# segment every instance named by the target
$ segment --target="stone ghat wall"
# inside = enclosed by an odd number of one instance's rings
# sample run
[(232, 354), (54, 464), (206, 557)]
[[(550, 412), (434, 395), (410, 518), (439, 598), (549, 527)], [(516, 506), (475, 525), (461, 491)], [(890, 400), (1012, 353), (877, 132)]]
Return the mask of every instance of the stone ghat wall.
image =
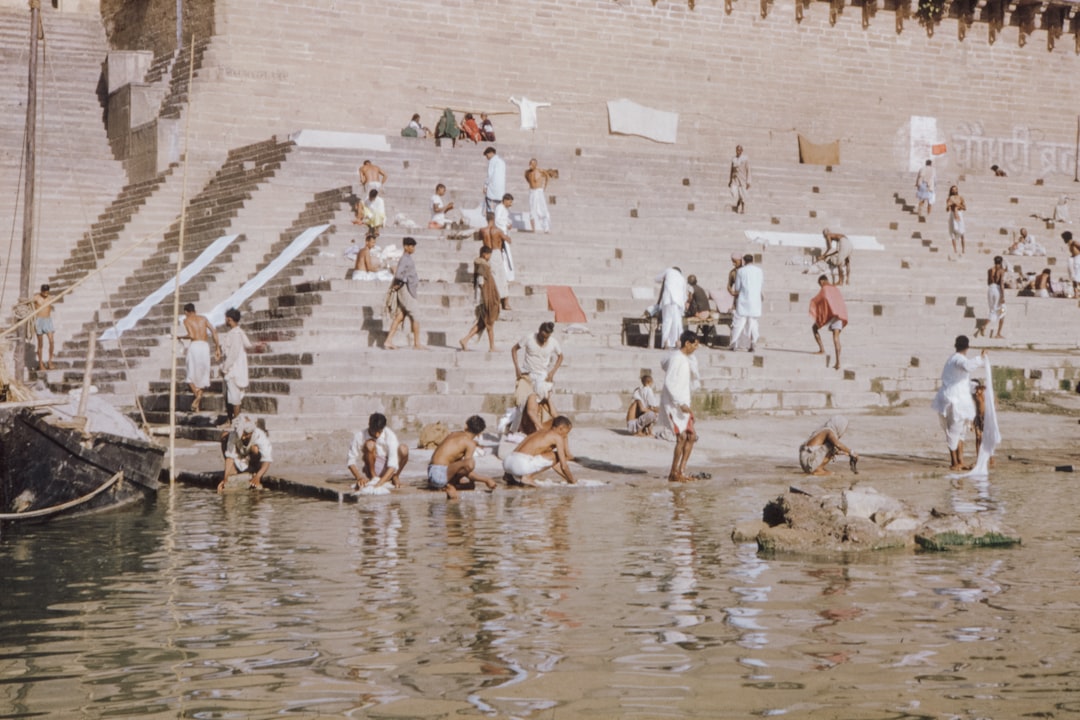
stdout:
[[(932, 38), (911, 17), (898, 35), (893, 12), (879, 11), (864, 30), (860, 8), (846, 7), (831, 26), (828, 3), (810, 3), (797, 24), (794, 4), (775, 2), (767, 18), (761, 18), (760, 3), (737, 0), (728, 15), (721, 0), (700, 0), (692, 11), (685, 2), (638, 0), (263, 0), (218, 0), (214, 5), (216, 35), (195, 88), (193, 136), (200, 144), (234, 146), (303, 128), (397, 133), (415, 110), (433, 127), (439, 106), (515, 112), (510, 95), (553, 104), (539, 111), (539, 130), (520, 131), (515, 114), (496, 116), (500, 142), (539, 148), (550, 146), (654, 149), (659, 154), (714, 154), (723, 166), (737, 141), (758, 161), (797, 162), (796, 132), (818, 143), (840, 140), (842, 161), (884, 170), (909, 170), (922, 162), (934, 142), (948, 146), (938, 165), (948, 173), (982, 172), (997, 163), (1016, 175), (1072, 175), (1078, 119), (1070, 102), (1080, 88), (1080, 63), (1068, 34), (1048, 53), (1045, 31), (1036, 31), (1022, 48), (1017, 27), (1005, 27), (990, 45), (987, 23), (974, 23), (963, 42), (957, 40), (957, 20), (945, 18)], [(609, 135), (605, 101), (625, 97), (652, 108), (680, 112), (678, 145)], [(912, 116), (922, 117), (921, 148), (911, 150)]]
[[(157, 56), (172, 52), (176, 47), (176, 0), (142, 0), (135, 2), (128, 0), (100, 0), (102, 17), (111, 45), (114, 49), (131, 50), (151, 50)], [(186, 41), (194, 33), (197, 38), (206, 38), (213, 33), (214, 0), (199, 0), (195, 2), (184, 1), (183, 33)]]
[(942, 162), (957, 173), (1002, 165), (1014, 174), (1072, 173), (1078, 118), (1067, 100), (1080, 90), (1080, 62), (1067, 35), (1048, 53), (1043, 30), (1034, 33), (1025, 47), (1018, 46), (1018, 28), (1004, 27), (994, 45), (987, 43), (988, 25), (975, 23), (962, 43), (956, 39), (956, 19), (945, 19), (932, 38), (911, 18), (898, 36), (892, 12), (879, 12), (864, 30), (860, 9), (848, 7), (831, 27), (827, 3), (810, 3), (800, 24), (794, 21), (794, 7), (778, 1), (764, 20), (757, 2), (735, 2), (729, 15), (720, 0), (699, 1), (691, 12), (686, 3), (644, 0), (400, 0), (391, 3), (276, 0), (217, 0), (217, 31), (204, 80), (215, 107), (199, 109), (219, 131), (225, 122), (243, 142), (306, 127), (397, 133), (415, 110), (433, 127), (438, 112), (428, 106), (514, 111), (510, 95), (548, 102), (536, 133), (518, 130), (515, 116), (498, 116), (499, 140), (521, 145), (648, 146), (650, 141), (609, 136), (605, 100), (626, 97), (646, 106), (680, 112), (678, 152), (716, 153), (726, 159), (738, 140), (759, 159), (796, 160), (796, 132), (818, 142), (841, 140), (842, 161), (906, 170), (914, 163), (908, 129), (912, 116), (932, 118), (929, 134), (949, 148)]

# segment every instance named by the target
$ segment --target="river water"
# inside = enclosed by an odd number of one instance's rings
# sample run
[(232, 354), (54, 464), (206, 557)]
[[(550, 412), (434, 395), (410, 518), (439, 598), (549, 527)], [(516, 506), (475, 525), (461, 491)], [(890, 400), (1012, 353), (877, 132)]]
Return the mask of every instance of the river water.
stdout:
[(165, 489), (153, 507), (40, 527), (7, 529), (0, 541), (0, 718), (449, 718), (741, 718), (765, 716), (854, 719), (1080, 717), (1080, 543), (1069, 475), (1003, 477), (981, 486), (929, 478), (940, 507), (1003, 514), (1024, 539), (1022, 547), (938, 553), (892, 551), (854, 559), (767, 557), (729, 538), (734, 524), (758, 517), (764, 501), (783, 490), (784, 483), (711, 481), (676, 489), (652, 478), (621, 478), (614, 488), (470, 494), (451, 504), (441, 494), (413, 493), (344, 506), (268, 493), (215, 494), (192, 488)]

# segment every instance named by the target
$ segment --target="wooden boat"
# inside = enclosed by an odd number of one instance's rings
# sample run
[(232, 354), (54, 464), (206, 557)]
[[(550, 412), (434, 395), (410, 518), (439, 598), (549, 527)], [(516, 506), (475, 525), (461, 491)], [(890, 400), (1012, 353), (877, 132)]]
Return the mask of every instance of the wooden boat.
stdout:
[[(78, 515), (118, 507), (156, 496), (165, 449), (156, 445), (129, 420), (103, 401), (87, 404), (95, 342), (91, 339), (82, 396), (76, 409), (62, 399), (0, 404), (0, 521), (41, 521), (63, 515)], [(29, 77), (27, 109), (27, 133), (23, 242), (20, 282), (20, 297), (28, 298), (34, 242), (34, 204), (37, 41), (41, 31), (39, 2), (31, 2)], [(18, 387), (20, 395), (27, 396), (21, 387), (26, 355), (22, 339), (15, 340), (15, 377), (2, 379), (4, 396)], [(19, 323), (0, 334), (8, 335), (24, 323)]]
[(156, 496), (164, 455), (163, 448), (133, 434), (129, 436), (100, 431), (85, 431), (50, 407), (33, 406), (10, 410), (0, 409), (0, 446), (4, 463), (0, 471), (0, 520), (43, 520), (87, 514), (152, 499)]

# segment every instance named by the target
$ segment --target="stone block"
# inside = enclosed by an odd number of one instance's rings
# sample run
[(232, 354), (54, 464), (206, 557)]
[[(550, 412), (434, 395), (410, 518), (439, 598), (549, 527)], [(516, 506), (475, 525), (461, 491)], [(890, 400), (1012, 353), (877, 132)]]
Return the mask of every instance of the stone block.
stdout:
[(116, 50), (109, 53), (106, 60), (107, 90), (109, 94), (115, 93), (125, 86), (135, 83), (142, 83), (145, 76), (153, 61), (153, 53), (148, 50)]

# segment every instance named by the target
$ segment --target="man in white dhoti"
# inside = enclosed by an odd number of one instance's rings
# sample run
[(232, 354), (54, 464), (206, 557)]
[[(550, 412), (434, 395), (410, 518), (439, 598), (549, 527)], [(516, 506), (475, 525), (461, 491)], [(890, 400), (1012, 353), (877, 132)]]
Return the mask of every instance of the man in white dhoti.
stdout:
[(679, 350), (673, 353), (661, 364), (666, 373), (660, 403), (660, 422), (676, 436), (676, 442), (669, 477), (669, 482), (687, 482), (692, 479), (685, 474), (686, 465), (698, 438), (694, 426), (694, 419), (691, 407), (691, 394), (696, 374), (696, 359), (692, 357), (699, 345), (696, 333), (688, 330), (681, 334)]
[(246, 334), (239, 326), (241, 316), (240, 311), (231, 307), (226, 313), (226, 324), (229, 329), (224, 335), (219, 348), (224, 358), (221, 366), (225, 387), (226, 414), (230, 420), (238, 416), (245, 390), (249, 383), (247, 353), (253, 346)]
[(212, 336), (215, 347), (215, 359), (221, 360), (221, 346), (217, 331), (206, 317), (196, 314), (194, 303), (186, 303), (183, 309), (185, 314), (183, 322), (187, 338), (191, 340), (186, 355), (186, 380), (194, 396), (191, 408), (191, 412), (199, 412), (203, 393), (210, 385), (211, 358), (208, 340)]
[(488, 160), (487, 174), (484, 186), (485, 206), (485, 212), (494, 212), (495, 208), (501, 201), (506, 191), (506, 168), (505, 163), (497, 154), (495, 148), (488, 146), (483, 153)]
[(748, 337), (748, 351), (753, 352), (759, 337), (758, 321), (762, 313), (763, 297), (763, 271), (753, 261), (753, 255), (746, 254), (736, 274), (733, 289), (737, 294), (729, 350), (738, 350), (743, 333)]
[(494, 210), (494, 225), (503, 235), (504, 241), (501, 247), (501, 259), (504, 266), (506, 281), (515, 281), (515, 271), (510, 246), (509, 234), (512, 228), (512, 222), (510, 211), (514, 201), (513, 195), (506, 192)]
[(508, 284), (513, 274), (512, 261), (509, 252), (510, 237), (496, 226), (496, 214), (487, 212), (487, 226), (479, 231), (483, 245), (492, 249), (491, 267), (493, 278), (500, 297), (501, 306), (502, 310), (510, 310)]
[(654, 307), (658, 309), (661, 315), (662, 322), (661, 337), (661, 347), (665, 349), (673, 349), (678, 347), (679, 339), (683, 331), (683, 318), (689, 294), (689, 288), (679, 267), (669, 267), (654, 279), (662, 284), (658, 302)]
[(989, 318), (987, 324), (990, 339), (995, 337), (995, 322), (996, 324), (996, 337), (1003, 338), (1002, 329), (1006, 311), (1003, 292), (1004, 288), (1005, 269), (1002, 256), (995, 256), (993, 266), (987, 270), (987, 294), (989, 313)]
[(916, 196), (918, 200), (917, 212), (920, 217), (923, 216), (923, 206), (926, 205), (926, 214), (929, 215), (936, 198), (935, 188), (936, 184), (936, 172), (932, 164), (932, 160), (928, 159), (925, 163), (924, 167), (920, 169), (915, 180)]
[(1074, 241), (1072, 231), (1064, 231), (1061, 236), (1069, 251), (1070, 255), (1068, 262), (1069, 276), (1073, 286), (1073, 297), (1080, 296), (1080, 242)]
[(968, 428), (973, 422), (976, 416), (976, 409), (972, 396), (970, 372), (984, 366), (986, 351), (982, 350), (980, 357), (973, 359), (968, 358), (969, 339), (962, 335), (957, 337), (954, 345), (955, 351), (945, 364), (941, 378), (941, 385), (933, 401), (932, 408), (940, 416), (950, 454), (950, 469), (955, 471), (972, 469), (963, 463), (963, 441)]
[(735, 155), (731, 161), (729, 176), (729, 187), (734, 204), (733, 210), (738, 213), (745, 213), (745, 204), (750, 186), (751, 176), (750, 165), (747, 157), (743, 155), (743, 146), (737, 145)]
[(533, 157), (530, 161), (528, 170), (524, 174), (530, 188), (529, 199), (529, 207), (531, 227), (533, 232), (541, 230), (545, 233), (550, 232), (550, 215), (546, 195), (546, 188), (550, 175), (550, 171), (538, 168), (537, 160)]

